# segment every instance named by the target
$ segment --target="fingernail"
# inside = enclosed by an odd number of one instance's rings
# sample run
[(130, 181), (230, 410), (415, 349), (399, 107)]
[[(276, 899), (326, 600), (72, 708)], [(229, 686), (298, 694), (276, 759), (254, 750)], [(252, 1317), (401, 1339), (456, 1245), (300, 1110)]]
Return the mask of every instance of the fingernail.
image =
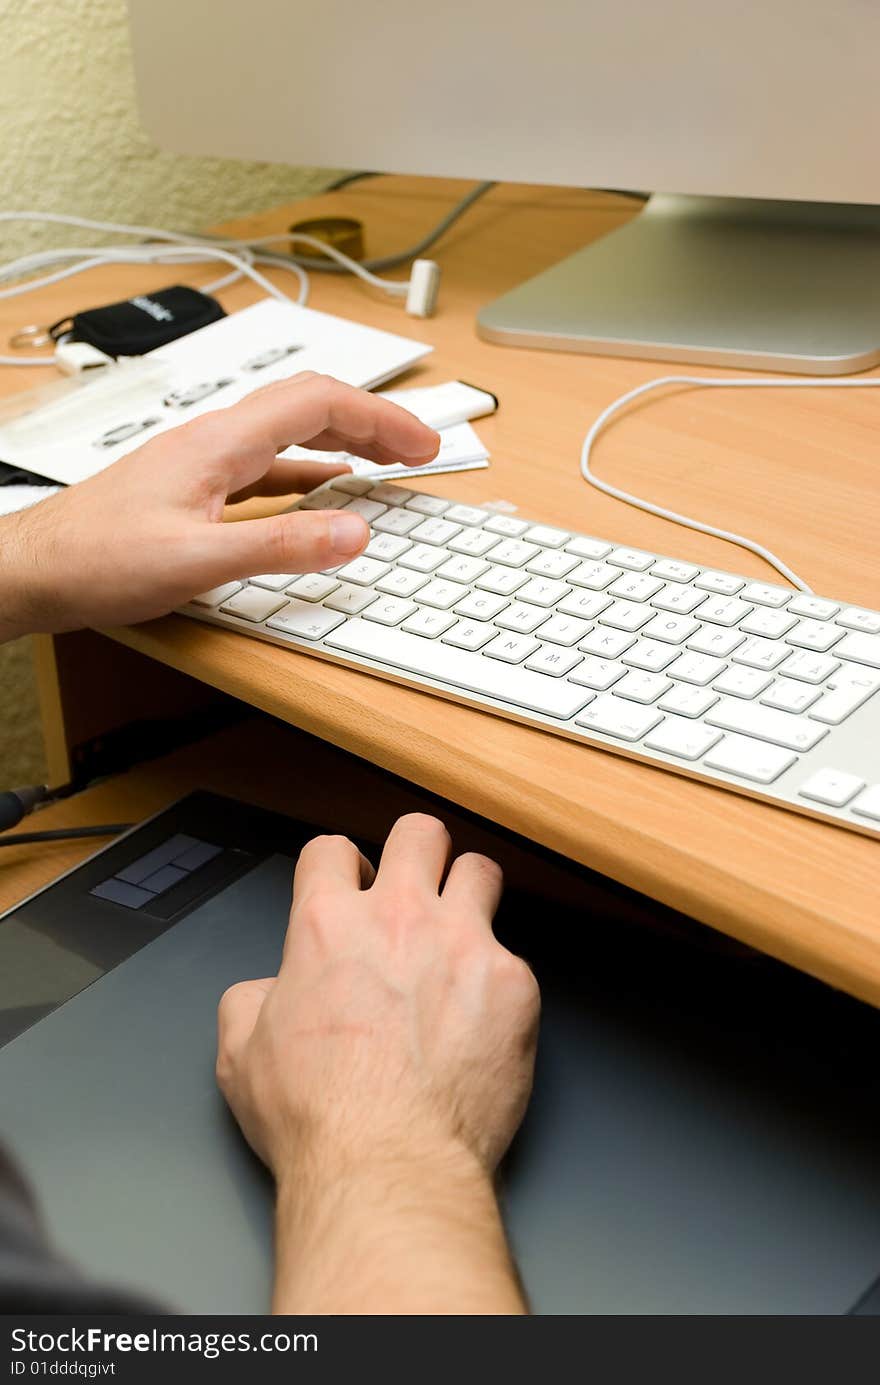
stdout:
[(349, 556), (358, 552), (364, 547), (368, 534), (366, 523), (359, 515), (336, 513), (330, 517), (330, 538), (333, 551), (342, 556)]

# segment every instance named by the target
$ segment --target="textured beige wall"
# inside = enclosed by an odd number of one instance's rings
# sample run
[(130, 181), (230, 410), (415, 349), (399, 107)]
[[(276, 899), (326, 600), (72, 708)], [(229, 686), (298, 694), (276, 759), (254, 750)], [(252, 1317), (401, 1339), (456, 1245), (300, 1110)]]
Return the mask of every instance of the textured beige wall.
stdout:
[[(124, 0), (0, 0), (0, 205), (5, 209), (44, 210), (187, 229), (209, 225), (228, 215), (264, 208), (324, 186), (330, 175), (324, 171), (175, 156), (159, 152), (140, 129), (136, 109)], [(0, 650), (0, 789), (39, 775), (42, 756), (27, 648), (23, 643)], [(0, 260), (43, 246), (77, 243), (76, 233), (58, 228), (46, 229), (0, 224)]]

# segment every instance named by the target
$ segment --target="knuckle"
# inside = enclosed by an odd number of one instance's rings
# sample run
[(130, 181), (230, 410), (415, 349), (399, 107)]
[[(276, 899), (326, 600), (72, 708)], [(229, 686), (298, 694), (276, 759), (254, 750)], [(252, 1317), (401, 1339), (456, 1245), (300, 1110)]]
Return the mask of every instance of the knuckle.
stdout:
[(429, 840), (449, 838), (449, 834), (444, 824), (437, 818), (425, 813), (418, 812), (405, 815), (400, 820), (400, 824), (409, 832)]
[(490, 885), (500, 885), (503, 880), (503, 872), (501, 867), (494, 859), (475, 852), (463, 853), (460, 861), (471, 876)]
[(498, 944), (495, 963), (496, 975), (504, 986), (506, 992), (528, 1013), (536, 1013), (540, 1008), (540, 990), (534, 972), (525, 960)]

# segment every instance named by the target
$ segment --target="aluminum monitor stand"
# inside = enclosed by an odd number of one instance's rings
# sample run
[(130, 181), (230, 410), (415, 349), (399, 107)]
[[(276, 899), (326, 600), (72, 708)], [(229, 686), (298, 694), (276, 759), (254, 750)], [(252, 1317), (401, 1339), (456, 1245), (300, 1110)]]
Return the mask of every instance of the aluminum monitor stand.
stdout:
[(478, 335), (497, 344), (819, 375), (836, 375), (865, 370), (880, 362), (880, 207), (677, 196), (656, 193), (635, 219), (496, 300), (478, 314)]

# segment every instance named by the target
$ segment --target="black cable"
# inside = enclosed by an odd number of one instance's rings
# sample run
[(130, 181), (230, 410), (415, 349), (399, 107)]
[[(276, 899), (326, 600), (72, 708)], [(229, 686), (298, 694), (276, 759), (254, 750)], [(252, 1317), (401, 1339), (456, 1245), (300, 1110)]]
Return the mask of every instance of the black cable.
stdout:
[(131, 829), (134, 823), (118, 823), (104, 825), (29, 832), (0, 837), (0, 848), (42, 842), (47, 842), (94, 837), (109, 837), (118, 835)]
[(328, 185), (324, 190), (326, 192), (336, 191), (359, 181), (374, 178), (381, 175), (376, 171), (364, 171), (353, 171), (340, 176), (340, 177)]

